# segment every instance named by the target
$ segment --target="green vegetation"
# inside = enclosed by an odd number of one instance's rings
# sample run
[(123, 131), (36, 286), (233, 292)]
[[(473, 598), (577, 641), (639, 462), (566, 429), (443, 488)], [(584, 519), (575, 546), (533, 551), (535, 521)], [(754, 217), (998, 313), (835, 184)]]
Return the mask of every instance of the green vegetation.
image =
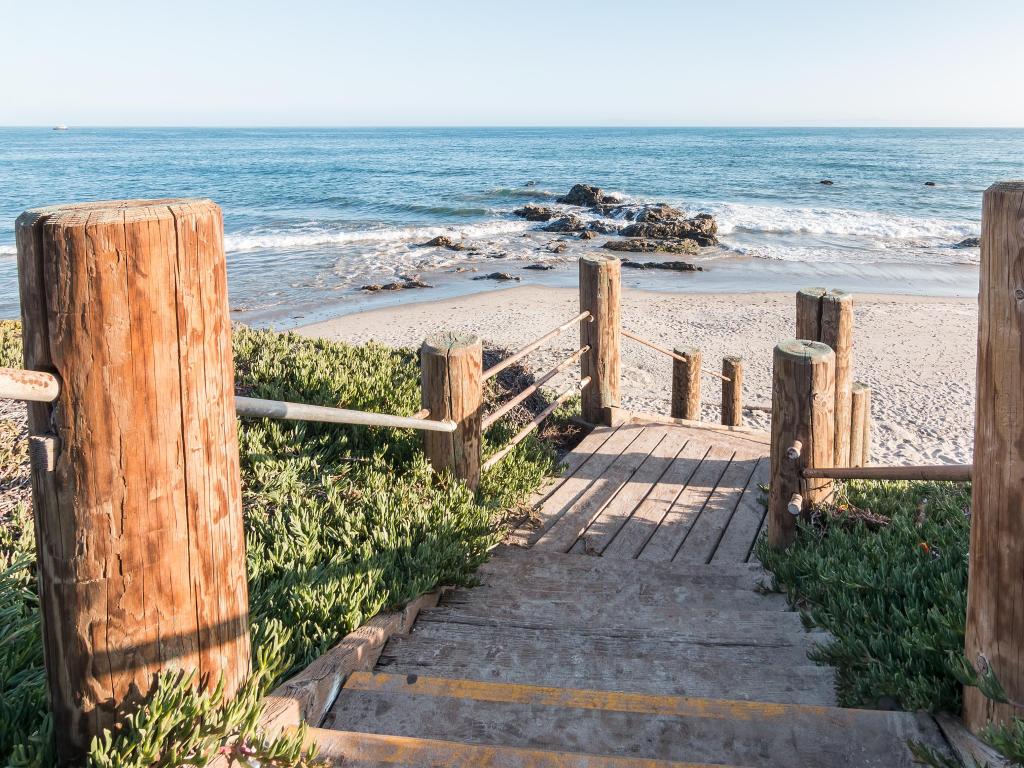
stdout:
[[(218, 692), (194, 694), (187, 678), (164, 677), (146, 705), (127, 715), (120, 730), (94, 745), (89, 763), (94, 766), (202, 765), (223, 745), (266, 766), (305, 766), (297, 736), (274, 742), (263, 740), (256, 727), (262, 695), (376, 613), (401, 604), (439, 584), (464, 584), (502, 534), (501, 524), (555, 466), (552, 451), (533, 435), (484, 476), (476, 495), (454, 480), (432, 476), (423, 458), (420, 435), (411, 431), (264, 420), (243, 420), (239, 431), (255, 673), (233, 705), (224, 705)], [(415, 354), (372, 344), (357, 347), (238, 327), (235, 334), (236, 385), (246, 395), (409, 415), (419, 409), (419, 376)], [(34, 541), (29, 507), (22, 501), (0, 525), (0, 761), (19, 766), (49, 766), (52, 762), (49, 718), (46, 712), (38, 609), (33, 578)], [(20, 363), (20, 332), (15, 323), (0, 325), (0, 359)], [(497, 424), (487, 435), (485, 454), (498, 449), (516, 430), (515, 424)], [(17, 462), (24, 473), (23, 454), (11, 449), (2, 459)]]
[[(796, 543), (784, 552), (775, 552), (763, 538), (758, 544), (758, 555), (809, 625), (829, 630), (834, 639), (814, 652), (813, 660), (836, 666), (840, 704), (853, 707), (897, 706), (904, 709), (960, 713), (962, 684), (977, 685), (987, 697), (1000, 698), (996, 681), (975, 679), (963, 657), (966, 609), (971, 492), (968, 484), (913, 482), (851, 482), (840, 487), (835, 504), (818, 509), (810, 522), (800, 522)], [(1024, 758), (1024, 723), (1017, 721), (1009, 726), (989, 729), (984, 738), (1009, 759), (1019, 762)], [(920, 760), (941, 768), (946, 763), (918, 744), (913, 747)]]

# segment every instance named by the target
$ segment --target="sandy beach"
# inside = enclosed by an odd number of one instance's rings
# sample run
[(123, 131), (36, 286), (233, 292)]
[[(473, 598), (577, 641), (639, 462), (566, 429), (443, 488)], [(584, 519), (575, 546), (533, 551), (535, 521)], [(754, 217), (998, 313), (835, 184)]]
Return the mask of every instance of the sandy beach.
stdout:
[[(874, 460), (881, 463), (969, 462), (972, 455), (977, 307), (974, 299), (857, 294), (853, 375), (873, 387)], [(793, 334), (794, 300), (791, 293), (699, 294), (676, 295), (626, 289), (622, 301), (623, 327), (664, 346), (697, 346), (703, 351), (705, 367), (718, 367), (723, 355), (742, 355), (746, 365), (745, 403), (770, 404), (771, 357), (774, 343)], [(415, 347), (430, 333), (445, 328), (477, 333), (487, 346), (517, 349), (577, 313), (578, 292), (567, 288), (520, 287), (431, 302), (414, 303), (351, 314), (297, 329), (302, 334), (350, 342), (376, 341), (393, 346)], [(623, 404), (626, 408), (667, 414), (669, 409), (671, 359), (624, 338), (622, 384)], [(532, 370), (542, 372), (578, 348), (578, 333), (568, 332), (528, 357)], [(704, 377), (704, 420), (718, 422), (720, 386), (716, 378)], [(747, 424), (764, 429), (768, 426), (767, 414), (747, 412)], [(557, 389), (569, 382), (552, 382)]]

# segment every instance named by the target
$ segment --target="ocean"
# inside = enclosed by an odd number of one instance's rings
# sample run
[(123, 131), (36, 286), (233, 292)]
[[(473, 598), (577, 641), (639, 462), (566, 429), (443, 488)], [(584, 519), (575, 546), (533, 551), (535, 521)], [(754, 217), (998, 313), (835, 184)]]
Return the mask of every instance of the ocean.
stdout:
[[(788, 290), (808, 283), (884, 292), (971, 296), (977, 291), (978, 248), (956, 245), (979, 234), (982, 192), (993, 181), (1024, 177), (1024, 129), (600, 129), (596, 128), (254, 129), (72, 128), (68, 130), (0, 128), (0, 318), (19, 315), (13, 222), (21, 210), (42, 205), (103, 199), (193, 196), (211, 197), (223, 207), (232, 309), (237, 319), (286, 326), (379, 303), (416, 300), (508, 286), (510, 282), (476, 279), (501, 271), (525, 284), (573, 284), (577, 256), (603, 243), (539, 230), (545, 225), (516, 218), (511, 211), (527, 203), (550, 205), (576, 182), (595, 184), (626, 202), (667, 202), (687, 212), (715, 215), (721, 243), (692, 258), (703, 272), (628, 271), (628, 285), (666, 292)], [(417, 274), (434, 288), (369, 294), (360, 288)], [(464, 251), (420, 247), (440, 233), (467, 244)], [(552, 266), (551, 270), (525, 270), (531, 263)], [(602, 218), (584, 210), (584, 219)]]

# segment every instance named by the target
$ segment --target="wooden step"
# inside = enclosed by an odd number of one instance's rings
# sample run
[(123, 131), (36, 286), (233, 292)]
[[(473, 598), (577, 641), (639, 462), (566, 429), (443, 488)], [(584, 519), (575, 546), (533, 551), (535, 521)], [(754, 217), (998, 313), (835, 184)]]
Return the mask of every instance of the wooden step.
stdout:
[(494, 552), (491, 559), (477, 571), (479, 577), (504, 577), (511, 580), (523, 578), (541, 578), (553, 581), (561, 579), (567, 583), (598, 583), (631, 580), (646, 580), (650, 583), (671, 583), (684, 581), (695, 586), (718, 587), (725, 589), (737, 589), (760, 590), (771, 583), (771, 578), (758, 563), (721, 563), (705, 564), (654, 562), (541, 551), (517, 547), (499, 547)]
[(792, 704), (752, 702), (559, 688), (405, 675), (354, 673), (349, 679), (325, 722), (326, 727), (412, 738), (427, 737), (464, 744), (726, 765), (747, 765), (765, 768), (910, 768), (915, 765), (906, 744), (909, 739), (919, 740), (948, 755), (947, 747), (930, 716)]
[(582, 687), (599, 690), (826, 705), (835, 705), (834, 670), (812, 664), (806, 656), (812, 644), (765, 648), (755, 644), (726, 646), (679, 642), (664, 638), (636, 638), (624, 642), (623, 638), (545, 630), (425, 622), (416, 626), (410, 635), (391, 638), (377, 666), (390, 674), (416, 674), (483, 681), (555, 686)]
[(373, 768), (397, 765), (407, 768), (724, 768), (719, 764), (653, 760), (642, 758), (601, 756), (524, 748), (470, 744), (432, 739), (329, 730), (321, 728), (312, 728), (307, 731), (306, 747), (317, 745), (318, 759), (343, 768)]

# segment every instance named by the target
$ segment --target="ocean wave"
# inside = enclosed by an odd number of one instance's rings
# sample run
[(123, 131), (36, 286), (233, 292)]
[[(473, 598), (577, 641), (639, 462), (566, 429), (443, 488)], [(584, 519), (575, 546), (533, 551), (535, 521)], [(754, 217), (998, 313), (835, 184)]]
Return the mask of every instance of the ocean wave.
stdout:
[(0, 244), (0, 256), (13, 256), (17, 254), (16, 245), (12, 244), (10, 245), (6, 245)]
[(500, 220), (462, 226), (383, 227), (354, 230), (337, 230), (310, 228), (225, 234), (225, 249), (229, 252), (235, 252), (262, 249), (298, 249), (332, 245), (401, 243), (415, 245), (439, 235), (469, 239), (497, 236), (524, 231), (530, 227), (529, 222)]
[(481, 195), (474, 196), (470, 199), (487, 199), (491, 198), (504, 199), (534, 198), (547, 199), (552, 199), (561, 195), (559, 193), (531, 186), (514, 188), (502, 187), (489, 190)]
[(727, 236), (732, 234), (841, 236), (886, 241), (906, 247), (944, 243), (952, 244), (964, 238), (980, 234), (980, 223), (931, 218), (924, 218), (849, 209), (815, 208), (788, 208), (726, 203), (711, 205), (701, 209), (716, 216), (720, 234)]

